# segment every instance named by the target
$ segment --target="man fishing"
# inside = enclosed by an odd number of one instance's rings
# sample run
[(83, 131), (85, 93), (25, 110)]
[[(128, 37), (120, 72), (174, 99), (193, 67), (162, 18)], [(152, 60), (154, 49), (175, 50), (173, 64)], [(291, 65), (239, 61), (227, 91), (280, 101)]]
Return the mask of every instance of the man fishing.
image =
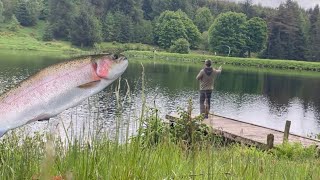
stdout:
[[(200, 114), (207, 118), (210, 110), (210, 101), (212, 92), (214, 88), (214, 81), (216, 76), (221, 73), (222, 69), (221, 65), (218, 69), (216, 69), (212, 68), (211, 65), (212, 64), (211, 60), (205, 60), (205, 68), (201, 69), (199, 73), (196, 78), (199, 82), (200, 80)], [(206, 101), (206, 108), (205, 105), (205, 99)]]

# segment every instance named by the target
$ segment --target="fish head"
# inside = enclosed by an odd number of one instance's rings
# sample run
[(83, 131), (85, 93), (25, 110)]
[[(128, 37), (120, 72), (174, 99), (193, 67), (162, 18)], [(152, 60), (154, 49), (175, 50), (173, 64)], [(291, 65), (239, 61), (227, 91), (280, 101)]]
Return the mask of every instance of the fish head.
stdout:
[(103, 55), (105, 56), (98, 57), (98, 58), (94, 60), (94, 68), (96, 72), (96, 75), (102, 79), (105, 79), (112, 80), (116, 79), (123, 74), (126, 69), (128, 65), (128, 61), (126, 57), (125, 56), (109, 55)]

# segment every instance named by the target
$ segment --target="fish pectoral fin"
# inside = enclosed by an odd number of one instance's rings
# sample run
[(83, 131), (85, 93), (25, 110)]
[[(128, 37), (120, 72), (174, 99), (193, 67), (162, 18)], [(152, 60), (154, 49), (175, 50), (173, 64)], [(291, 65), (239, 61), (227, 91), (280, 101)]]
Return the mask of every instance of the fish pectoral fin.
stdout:
[(78, 86), (78, 88), (82, 88), (86, 89), (89, 88), (96, 86), (100, 81), (100, 80), (96, 81), (95, 81), (84, 84)]

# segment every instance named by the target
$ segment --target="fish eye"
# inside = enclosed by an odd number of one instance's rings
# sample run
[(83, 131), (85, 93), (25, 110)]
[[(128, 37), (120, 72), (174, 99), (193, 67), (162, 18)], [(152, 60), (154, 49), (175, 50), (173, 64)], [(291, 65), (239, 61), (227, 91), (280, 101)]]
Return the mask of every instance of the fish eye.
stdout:
[(119, 55), (118, 54), (114, 54), (113, 56), (113, 60), (115, 60), (119, 58)]

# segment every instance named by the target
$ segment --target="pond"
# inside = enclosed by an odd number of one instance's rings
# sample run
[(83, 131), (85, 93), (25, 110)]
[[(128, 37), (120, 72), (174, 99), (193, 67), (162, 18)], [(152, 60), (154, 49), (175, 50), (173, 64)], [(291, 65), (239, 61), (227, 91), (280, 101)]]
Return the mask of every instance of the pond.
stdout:
[[(194, 78), (202, 67), (202, 63), (194, 64), (179, 62), (174, 63), (162, 61), (129, 59), (129, 65), (127, 70), (123, 75), (120, 81), (116, 81), (102, 92), (86, 100), (76, 107), (67, 110), (46, 122), (36, 122), (23, 127), (23, 133), (28, 134), (35, 132), (48, 132), (61, 136), (90, 136), (93, 132), (106, 134), (107, 136), (124, 138), (130, 134), (134, 134), (139, 124), (140, 113), (142, 109), (143, 99), (145, 98), (147, 107), (159, 109), (160, 116), (164, 117), (166, 113), (177, 112), (178, 107), (186, 109), (189, 98), (193, 103), (193, 113), (199, 113), (199, 100), (198, 83)], [(283, 130), (286, 119), (291, 121), (291, 133), (307, 136), (320, 133), (320, 73), (312, 72), (286, 71), (224, 66), (222, 74), (216, 79), (215, 89), (212, 100), (212, 112), (219, 115), (276, 129)], [(29, 76), (41, 69), (55, 63), (63, 61), (66, 58), (48, 54), (35, 54), (16, 52), (0, 52), (0, 94), (8, 90)], [(118, 97), (117, 88), (120, 82), (120, 88)]]

